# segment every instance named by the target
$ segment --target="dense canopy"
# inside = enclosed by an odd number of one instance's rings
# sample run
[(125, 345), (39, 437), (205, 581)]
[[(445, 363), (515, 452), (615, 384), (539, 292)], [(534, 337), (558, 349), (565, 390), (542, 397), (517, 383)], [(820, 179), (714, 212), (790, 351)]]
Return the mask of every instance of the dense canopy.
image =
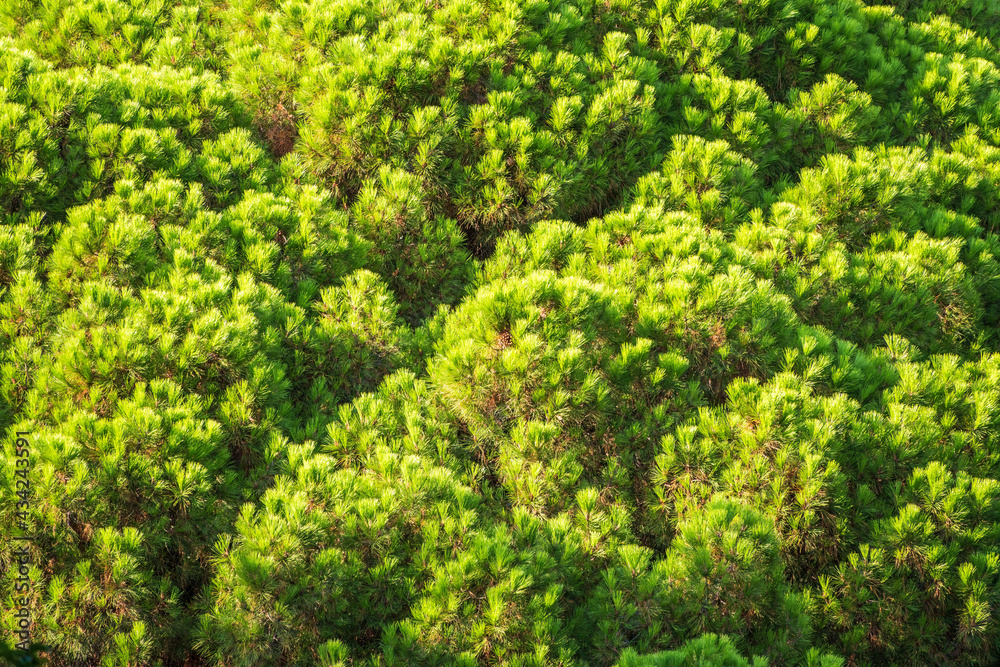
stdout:
[(1000, 664), (1000, 2), (970, 0), (0, 0), (0, 637), (11, 646), (29, 634), (51, 666), (848, 667)]

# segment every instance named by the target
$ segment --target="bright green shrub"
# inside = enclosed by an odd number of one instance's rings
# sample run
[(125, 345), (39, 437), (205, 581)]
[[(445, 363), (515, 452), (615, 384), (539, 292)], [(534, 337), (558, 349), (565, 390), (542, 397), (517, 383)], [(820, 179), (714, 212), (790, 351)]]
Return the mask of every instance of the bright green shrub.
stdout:
[(882, 119), (883, 110), (873, 104), (871, 96), (860, 90), (857, 85), (834, 74), (828, 74), (823, 81), (815, 84), (807, 91), (798, 91), (789, 101), (790, 127), (782, 127), (782, 141), (789, 143), (787, 165), (793, 167), (812, 167), (826, 154), (851, 154), (856, 147), (875, 145), (887, 140), (887, 126)]
[(219, 538), (213, 556), (217, 573), (196, 630), (197, 644), (203, 653), (224, 664), (315, 663), (320, 645), (334, 638), (350, 650), (367, 650), (379, 640), (378, 627), (405, 615), (414, 597), (435, 566), (449, 558), (475, 519), (476, 496), (458, 484), (445, 469), (426, 467), (418, 457), (401, 457), (384, 450), (360, 470), (338, 470), (328, 456), (312, 455), (308, 447), (291, 449), (288, 471), (263, 498), (260, 510), (245, 504), (236, 525), (235, 536)]
[(925, 0), (921, 2), (908, 3), (899, 9), (905, 9), (907, 14), (918, 20), (926, 20), (936, 15), (943, 15), (967, 30), (974, 27), (976, 32), (988, 40), (995, 40), (1000, 34), (1000, 12), (993, 4), (979, 0), (965, 0), (951, 4), (943, 3), (938, 0)]
[(686, 667), (690, 665), (704, 665), (708, 667), (749, 667), (752, 663), (756, 667), (761, 667), (768, 663), (763, 658), (756, 658), (750, 663), (740, 654), (726, 635), (715, 635), (710, 633), (685, 643), (680, 649), (657, 653), (640, 655), (633, 649), (627, 649), (621, 655), (618, 667)]
[(290, 346), (294, 355), (292, 366), (296, 371), (291, 379), (311, 405), (309, 414), (315, 419), (322, 413), (332, 412), (337, 404), (359, 393), (374, 390), (384, 375), (406, 364), (409, 355), (408, 333), (398, 320), (396, 302), (383, 281), (369, 271), (361, 270), (346, 277), (342, 286), (324, 288), (315, 307), (316, 317), (307, 322), (301, 313), (295, 321), (289, 320)]
[(9, 34), (17, 37), (18, 46), (35, 50), (38, 54), (62, 67), (103, 65), (111, 67), (125, 63), (159, 63), (175, 67), (191, 65), (199, 69), (219, 63), (212, 52), (219, 35), (205, 9), (194, 3), (145, 3), (115, 0), (95, 0), (82, 3), (74, 2), (37, 3), (27, 0), (7, 3), (0, 12), (0, 26)]
[(697, 515), (714, 494), (721, 491), (772, 517), (788, 574), (808, 580), (837, 558), (846, 527), (840, 516), (846, 503), (846, 481), (837, 461), (839, 451), (835, 439), (852, 415), (836, 401), (815, 397), (809, 383), (798, 377), (782, 374), (766, 385), (744, 380), (733, 381), (727, 389), (728, 401), (726, 407), (701, 412), (664, 438), (650, 477), (648, 530), (660, 529), (669, 537), (680, 517)]
[(752, 162), (733, 153), (725, 141), (707, 142), (699, 137), (674, 135), (674, 148), (665, 161), (661, 172), (643, 177), (636, 186), (634, 204), (648, 208), (659, 206), (666, 210), (686, 210), (708, 227), (728, 230), (740, 219), (746, 216), (761, 194), (761, 188)]
[[(177, 384), (160, 379), (149, 385), (138, 384), (130, 397), (120, 401), (114, 418), (100, 417), (79, 409), (57, 428), (34, 429), (35, 456), (31, 466), (35, 491), (31, 516), (36, 594), (32, 612), (38, 620), (34, 636), (72, 660), (104, 655), (115, 634), (133, 634), (146, 658), (132, 652), (129, 660), (146, 660), (155, 642), (167, 642), (181, 649), (189, 633), (181, 600), (204, 583), (208, 554), (205, 548), (227, 524), (236, 489), (219, 423), (204, 420), (204, 402), (184, 397)], [(5, 510), (4, 524), (11, 527), (12, 515)]]
[(874, 525), (873, 543), (864, 545), (831, 575), (821, 577), (823, 627), (832, 632), (839, 632), (845, 653), (901, 664), (921, 664), (930, 661), (950, 661), (961, 655), (962, 664), (989, 664), (995, 660), (995, 647), (992, 637), (996, 631), (995, 604), (999, 589), (994, 568), (998, 557), (995, 550), (996, 480), (970, 477), (962, 472), (953, 476), (941, 462), (914, 471), (903, 493), (898, 493), (899, 511)]
[(705, 634), (739, 632), (755, 652), (773, 654), (775, 662), (795, 662), (795, 654), (803, 651), (809, 639), (809, 620), (805, 601), (780, 585), (782, 568), (777, 540), (769, 519), (732, 501), (714, 499), (700, 513), (692, 514), (678, 527), (678, 536), (662, 561), (651, 562), (649, 551), (636, 547), (621, 548), (621, 564), (604, 572), (599, 588), (586, 607), (596, 626), (589, 634), (600, 663), (613, 664), (614, 658), (628, 645), (643, 654)]
[[(578, 485), (594, 484), (624, 491), (650, 463), (657, 442), (676, 414), (701, 403), (703, 390), (709, 400), (718, 400), (723, 386), (735, 375), (767, 376), (777, 363), (766, 350), (793, 336), (793, 315), (783, 299), (736, 269), (712, 277), (694, 255), (687, 262), (659, 253), (670, 246), (670, 218), (663, 218), (664, 233), (630, 236), (616, 227), (650, 220), (639, 214), (592, 224), (577, 247), (560, 274), (545, 269), (486, 283), (448, 319), (437, 357), (429, 364), (428, 374), (451, 413), (468, 428), (483, 463), (493, 467), (514, 503), (541, 511), (557, 511)], [(543, 228), (528, 240), (538, 251), (559, 237), (559, 229)], [(502, 266), (507, 249), (500, 249), (496, 263)]]
[(410, 369), (402, 369), (386, 377), (374, 392), (360, 395), (350, 403), (341, 404), (327, 426), (320, 450), (338, 460), (341, 465), (357, 466), (363, 462), (375, 448), (385, 447), (400, 455), (416, 455), (455, 472), (461, 482), (470, 486), (478, 486), (482, 476), (461, 444), (458, 425), (436, 400), (425, 379), (416, 377)]
[(503, 530), (490, 534), (475, 534), (458, 557), (437, 566), (423, 596), (413, 605), (410, 619), (386, 630), (384, 641), (386, 663), (415, 665), (438, 664), (475, 664), (482, 662), (497, 664), (568, 664), (572, 653), (571, 646), (564, 637), (558, 615), (563, 588), (546, 569), (573, 567), (556, 561), (556, 554), (542, 546), (530, 545)]
[(673, 103), (678, 99), (682, 105), (670, 115), (676, 114), (677, 133), (701, 136), (708, 141), (725, 140), (734, 152), (748, 159), (756, 165), (757, 172), (763, 176), (773, 174), (772, 168), (780, 163), (780, 155), (775, 149), (770, 109), (771, 103), (765, 91), (753, 80), (735, 80), (720, 76), (715, 77), (704, 74), (696, 74), (680, 79), (671, 95), (665, 99)]
[(439, 304), (451, 304), (459, 300), (470, 277), (472, 266), (460, 232), (454, 221), (440, 216), (431, 218), (426, 205), (421, 199), (420, 181), (416, 176), (400, 171), (382, 170), (377, 179), (367, 183), (352, 208), (354, 226), (362, 236), (373, 243), (367, 266), (385, 279), (401, 303), (407, 304), (404, 313), (408, 321), (418, 321), (430, 315)]
[[(18, 139), (2, 151), (2, 173), (8, 174), (0, 198), (6, 213), (26, 217), (26, 207), (51, 215), (50, 225), (59, 223), (66, 209), (112, 193), (116, 179), (145, 180), (160, 176), (188, 180), (203, 180), (215, 202), (225, 203), (235, 193), (267, 182), (269, 168), (261, 162), (261, 154), (245, 132), (229, 132), (244, 121), (243, 113), (230, 92), (224, 90), (214, 75), (130, 65), (84, 73), (53, 70), (44, 63), (5, 46), (0, 51), (5, 66), (4, 118), (23, 126), (17, 134), (4, 132), (4, 136)], [(194, 159), (204, 140), (217, 138), (219, 142), (209, 143), (204, 159)]]

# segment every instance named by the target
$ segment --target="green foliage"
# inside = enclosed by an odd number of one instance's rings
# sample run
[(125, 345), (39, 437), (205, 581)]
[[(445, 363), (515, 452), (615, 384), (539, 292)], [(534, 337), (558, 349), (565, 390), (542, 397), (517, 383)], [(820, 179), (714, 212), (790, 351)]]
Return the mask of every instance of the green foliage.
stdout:
[(230, 0), (5, 0), (0, 3), (0, 546), (0, 628), (11, 638), (28, 621), (30, 639), (52, 665), (746, 666), (991, 665), (1000, 662), (1000, 260), (1000, 4), (986, 0), (384, 0)]
[(643, 177), (636, 186), (635, 204), (649, 208), (658, 205), (667, 210), (687, 210), (706, 227), (729, 229), (740, 219), (744, 218), (761, 195), (760, 185), (755, 176), (756, 169), (752, 162), (732, 152), (724, 140), (709, 143), (699, 137), (675, 135), (674, 148), (668, 156), (660, 173)]
[(427, 317), (441, 304), (451, 305), (461, 298), (473, 268), (455, 221), (438, 216), (432, 219), (425, 204), (421, 200), (420, 178), (405, 171), (382, 169), (377, 179), (368, 182), (352, 208), (355, 229), (373, 244), (368, 265), (387, 281), (401, 302), (406, 305), (406, 320), (417, 322)]
[[(964, 664), (989, 664), (995, 659), (996, 601), (1000, 591), (995, 573), (998, 556), (994, 546), (997, 532), (997, 481), (971, 477), (963, 472), (953, 476), (942, 463), (936, 462), (914, 471), (902, 492), (897, 492), (898, 511), (872, 526), (872, 543), (865, 543), (831, 574), (820, 578), (824, 627), (838, 633), (848, 655), (862, 653), (887, 661), (913, 663), (951, 660), (960, 655)], [(893, 605), (879, 604), (879, 598), (893, 600)]]
[(750, 663), (738, 652), (727, 636), (709, 633), (686, 643), (680, 649), (652, 654), (640, 655), (630, 648), (623, 652), (617, 667), (686, 667), (690, 665), (704, 665), (708, 667), (748, 667), (752, 664), (756, 667), (768, 664), (759, 658)]
[(338, 470), (333, 460), (301, 446), (290, 450), (288, 470), (261, 499), (261, 510), (245, 504), (235, 524), (235, 537), (223, 536), (216, 542), (212, 558), (217, 573), (208, 596), (208, 611), (200, 618), (196, 633), (196, 647), (218, 664), (315, 664), (322, 643), (333, 638), (348, 649), (365, 650), (378, 640), (379, 625), (401, 618), (433, 568), (448, 559), (474, 521), (477, 498), (455, 482), (448, 470), (427, 467), (418, 457), (401, 457), (384, 450), (373, 453), (365, 470)]

